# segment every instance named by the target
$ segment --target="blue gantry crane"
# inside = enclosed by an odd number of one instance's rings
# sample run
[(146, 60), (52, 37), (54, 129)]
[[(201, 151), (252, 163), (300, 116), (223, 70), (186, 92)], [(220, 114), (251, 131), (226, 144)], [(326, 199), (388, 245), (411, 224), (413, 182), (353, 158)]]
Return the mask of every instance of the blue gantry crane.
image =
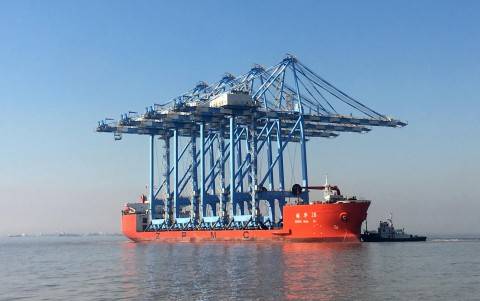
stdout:
[[(237, 228), (273, 226), (282, 222), (281, 212), (288, 199), (293, 198), (298, 202), (309, 202), (307, 142), (316, 137), (333, 138), (344, 132), (365, 133), (375, 126), (392, 127), (403, 127), (407, 123), (386, 116), (373, 110), (334, 86), (291, 55), (287, 55), (282, 61), (268, 69), (256, 64), (246, 73), (238, 77), (226, 72), (220, 80), (212, 84), (200, 82), (191, 90), (167, 102), (147, 107), (144, 114), (130, 112), (122, 115), (119, 121), (108, 119), (99, 122), (96, 131), (113, 133), (116, 140), (122, 139), (123, 134), (147, 135), (150, 140), (149, 229)], [(294, 192), (285, 186), (284, 154), (289, 144), (300, 144), (301, 191)], [(163, 160), (163, 174), (155, 175), (156, 137), (162, 142)], [(259, 203), (264, 201), (267, 212), (260, 212)], [(349, 109), (355, 113), (345, 114), (341, 110)], [(259, 170), (259, 158), (265, 168)]]

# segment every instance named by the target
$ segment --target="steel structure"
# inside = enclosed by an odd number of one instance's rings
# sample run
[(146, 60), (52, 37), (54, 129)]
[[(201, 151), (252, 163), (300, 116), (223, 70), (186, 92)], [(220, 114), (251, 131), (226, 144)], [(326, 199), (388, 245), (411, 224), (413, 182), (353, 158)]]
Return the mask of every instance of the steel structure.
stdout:
[[(113, 132), (116, 140), (121, 139), (123, 134), (148, 135), (150, 140), (149, 230), (174, 229), (272, 227), (282, 222), (281, 212), (288, 198), (295, 198), (297, 202), (309, 202), (307, 144), (309, 139), (320, 137), (336, 137), (341, 132), (365, 133), (373, 126), (404, 127), (406, 123), (376, 112), (334, 86), (291, 55), (287, 55), (281, 62), (269, 68), (256, 65), (246, 73), (237, 77), (227, 72), (218, 82), (211, 84), (200, 82), (191, 90), (164, 104), (147, 107), (144, 114), (129, 113), (122, 115), (120, 120), (107, 119), (99, 122), (96, 132)], [(304, 189), (297, 195), (285, 186), (284, 155), (287, 145), (295, 143), (300, 145), (301, 185)], [(159, 175), (155, 174), (156, 137), (162, 142), (164, 171)], [(262, 172), (258, 169), (260, 156), (265, 157), (266, 168)], [(259, 201), (268, 203), (268, 212), (259, 212)], [(340, 114), (340, 108), (350, 108), (355, 114)]]

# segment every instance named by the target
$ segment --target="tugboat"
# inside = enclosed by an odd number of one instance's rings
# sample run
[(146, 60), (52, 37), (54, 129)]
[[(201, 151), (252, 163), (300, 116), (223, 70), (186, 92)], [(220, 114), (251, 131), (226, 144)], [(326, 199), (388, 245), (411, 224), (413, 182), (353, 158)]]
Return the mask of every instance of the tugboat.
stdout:
[(405, 233), (404, 229), (400, 229), (396, 230), (393, 225), (392, 214), (390, 214), (390, 218), (387, 219), (387, 221), (380, 221), (378, 231), (370, 231), (369, 232), (367, 228), (362, 235), (361, 233), (361, 240), (364, 242), (396, 242), (419, 241), (426, 241), (427, 236), (421, 236), (413, 235)]

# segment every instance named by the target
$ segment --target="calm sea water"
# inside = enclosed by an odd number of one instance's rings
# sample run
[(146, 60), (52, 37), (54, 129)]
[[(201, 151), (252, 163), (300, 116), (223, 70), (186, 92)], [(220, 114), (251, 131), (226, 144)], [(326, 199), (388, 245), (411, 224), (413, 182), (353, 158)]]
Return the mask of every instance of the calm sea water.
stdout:
[(0, 300), (109, 300), (116, 299), (139, 300), (307, 300), (480, 300), (480, 239), (434, 239), (425, 243), (374, 243), (354, 244), (316, 243), (266, 243), (246, 242), (162, 243), (140, 244), (132, 243), (120, 236), (103, 237), (33, 237), (0, 239)]

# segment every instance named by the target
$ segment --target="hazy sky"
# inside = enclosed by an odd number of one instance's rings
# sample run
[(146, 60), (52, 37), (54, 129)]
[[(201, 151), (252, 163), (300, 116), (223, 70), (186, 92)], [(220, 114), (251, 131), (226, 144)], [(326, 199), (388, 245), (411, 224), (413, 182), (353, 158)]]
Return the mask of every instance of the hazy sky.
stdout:
[(142, 1), (0, 1), (0, 8), (0, 183), (0, 206), (4, 212), (0, 221), (0, 234), (62, 231), (77, 232), (99, 231), (118, 232), (122, 204), (139, 196), (148, 181), (148, 138), (131, 136), (114, 143), (112, 135), (94, 133), (96, 122), (106, 117), (117, 117), (128, 110), (143, 111), (146, 105), (167, 100), (191, 88), (200, 80), (215, 81), (226, 71), (239, 74), (248, 70), (253, 63), (271, 65), (281, 60), (286, 53), (292, 53), (322, 76), (378, 111), (408, 121), (409, 125), (403, 129), (378, 128), (367, 134), (343, 134), (339, 138), (318, 140), (310, 144), (310, 183), (322, 182), (325, 174), (345, 191), (374, 200), (369, 213), (369, 221), (372, 225), (392, 211), (397, 223), (414, 232), (457, 233), (480, 233), (480, 119), (479, 90), (480, 68), (480, 1), (449, 2), (431, 1), (372, 2), (272, 1), (199, 1), (166, 3)]

